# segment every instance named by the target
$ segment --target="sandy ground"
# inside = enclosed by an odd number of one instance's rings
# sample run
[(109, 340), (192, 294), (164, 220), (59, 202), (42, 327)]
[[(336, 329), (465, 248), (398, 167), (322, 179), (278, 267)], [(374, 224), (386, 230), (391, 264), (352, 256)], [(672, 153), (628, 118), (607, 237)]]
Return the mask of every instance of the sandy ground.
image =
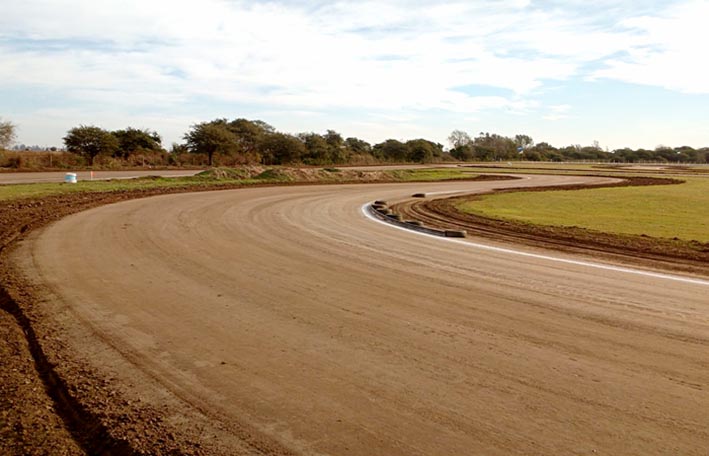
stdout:
[(121, 388), (124, 393), (162, 410), (172, 428), (199, 431), (201, 441), (225, 454), (441, 455), (446, 454), (525, 455), (658, 454), (706, 455), (709, 444), (709, 303), (707, 282), (687, 283), (479, 249), (403, 231), (367, 219), (360, 209), (366, 201), (404, 197), (414, 192), (482, 191), (501, 186), (563, 184), (588, 178), (535, 176), (521, 181), (268, 188), (162, 196), (110, 205), (70, 216), (35, 234), (16, 251), (13, 259), (35, 283), (34, 292), (44, 297), (40, 304), (60, 334), (66, 357), (78, 357)]

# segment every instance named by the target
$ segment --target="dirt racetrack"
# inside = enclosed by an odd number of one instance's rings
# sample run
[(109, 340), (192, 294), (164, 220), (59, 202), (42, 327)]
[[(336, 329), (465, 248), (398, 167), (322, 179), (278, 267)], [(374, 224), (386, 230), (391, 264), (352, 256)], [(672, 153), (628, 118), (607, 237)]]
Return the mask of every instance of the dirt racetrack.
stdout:
[(162, 196), (105, 206), (70, 216), (33, 235), (14, 254), (14, 261), (33, 282), (48, 324), (56, 328), (63, 352), (56, 358), (83, 362), (116, 389), (106, 408), (130, 407), (136, 400), (161, 412), (166, 429), (194, 436), (203, 451), (227, 454), (380, 455), (619, 455), (706, 455), (709, 442), (709, 280), (686, 281), (598, 268), (467, 246), (396, 229), (367, 219), (360, 209), (367, 201), (405, 197), (414, 192), (482, 191), (503, 186), (562, 184), (594, 179), (568, 176), (532, 176), (519, 181), (261, 188)]

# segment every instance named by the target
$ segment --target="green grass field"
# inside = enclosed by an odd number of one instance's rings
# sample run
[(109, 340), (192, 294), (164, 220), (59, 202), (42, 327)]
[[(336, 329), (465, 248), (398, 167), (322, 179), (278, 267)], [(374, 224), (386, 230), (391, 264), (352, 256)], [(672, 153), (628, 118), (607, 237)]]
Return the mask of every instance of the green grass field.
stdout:
[[(14, 184), (0, 185), (0, 200), (8, 200), (22, 198), (38, 198), (53, 195), (84, 192), (107, 192), (143, 189), (166, 188), (181, 188), (213, 186), (217, 188), (221, 186), (234, 185), (277, 184), (298, 182), (298, 178), (289, 175), (278, 168), (265, 170), (258, 176), (247, 178), (239, 169), (225, 169), (211, 170), (192, 177), (166, 178), (157, 177), (100, 181), (80, 181), (76, 184), (54, 183)], [(381, 181), (398, 181), (402, 182), (417, 181), (434, 181), (473, 178), (478, 175), (469, 170), (459, 169), (413, 169), (409, 170), (389, 170), (379, 173)], [(333, 183), (340, 181), (346, 181), (350, 178), (340, 170), (333, 169), (329, 172), (319, 177), (319, 181)]]
[(142, 189), (164, 187), (175, 187), (183, 185), (190, 185), (190, 182), (183, 182), (181, 177), (174, 179), (144, 179), (101, 181), (81, 181), (75, 184), (53, 183), (19, 184), (10, 184), (0, 186), (0, 200), (8, 200), (22, 198), (36, 198), (54, 195), (71, 193), (92, 192), (106, 192), (135, 189)]
[(526, 192), (507, 193), (485, 196), (478, 200), (464, 202), (457, 207), (464, 212), (534, 224), (557, 226), (573, 226), (611, 233), (649, 236), (663, 238), (677, 238), (688, 241), (709, 242), (709, 178), (686, 178), (687, 183), (676, 185), (606, 188), (570, 191)]
[(417, 169), (389, 170), (384, 172), (395, 180), (404, 182), (415, 181), (438, 181), (464, 179), (469, 179), (474, 178), (480, 174), (465, 168), (440, 168), (436, 169)]

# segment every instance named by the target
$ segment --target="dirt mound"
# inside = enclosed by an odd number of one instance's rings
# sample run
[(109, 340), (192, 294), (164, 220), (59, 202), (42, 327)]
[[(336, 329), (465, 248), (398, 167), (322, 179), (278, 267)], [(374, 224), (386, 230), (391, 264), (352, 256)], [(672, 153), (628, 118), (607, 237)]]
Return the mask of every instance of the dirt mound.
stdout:
[(249, 167), (235, 168), (214, 168), (198, 173), (196, 176), (200, 178), (215, 180), (234, 180), (251, 178), (263, 172), (264, 167), (250, 166)]

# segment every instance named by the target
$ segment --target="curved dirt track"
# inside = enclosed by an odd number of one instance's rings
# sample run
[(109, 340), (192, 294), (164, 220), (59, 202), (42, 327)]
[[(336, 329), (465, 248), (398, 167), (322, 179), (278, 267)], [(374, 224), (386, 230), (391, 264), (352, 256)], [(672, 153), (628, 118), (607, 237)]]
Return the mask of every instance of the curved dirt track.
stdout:
[(16, 252), (16, 261), (41, 285), (45, 305), (63, 329), (68, 353), (80, 353), (84, 360), (149, 403), (164, 406), (172, 426), (192, 428), (198, 415), (204, 440), (216, 439), (227, 454), (439, 455), (478, 454), (663, 454), (706, 455), (709, 440), (709, 287), (706, 283), (685, 283), (479, 249), (403, 231), (366, 219), (360, 209), (367, 200), (404, 198), (413, 192), (480, 191), (503, 186), (563, 184), (590, 178), (537, 176), (518, 181), (265, 188), (163, 196), (109, 205), (65, 218), (41, 232)]

